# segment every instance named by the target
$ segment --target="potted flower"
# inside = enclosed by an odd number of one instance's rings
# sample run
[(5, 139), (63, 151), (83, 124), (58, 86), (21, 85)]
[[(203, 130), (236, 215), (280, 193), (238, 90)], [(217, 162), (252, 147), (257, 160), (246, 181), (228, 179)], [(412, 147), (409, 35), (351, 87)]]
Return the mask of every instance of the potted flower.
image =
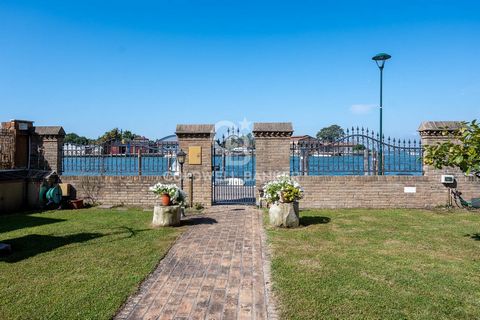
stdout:
[(175, 184), (168, 184), (158, 183), (148, 189), (154, 193), (161, 198), (161, 205), (155, 205), (154, 210), (153, 222), (151, 223), (155, 226), (172, 226), (179, 225), (180, 223), (182, 208), (184, 206), (186, 199), (186, 193), (182, 190)]
[(182, 190), (175, 184), (168, 184), (158, 183), (148, 189), (161, 198), (161, 203), (163, 206), (176, 205), (180, 204), (183, 205), (186, 199), (186, 193)]
[(303, 190), (300, 185), (289, 176), (287, 175), (280, 175), (274, 180), (269, 182), (264, 186), (263, 191), (265, 199), (270, 205), (269, 214), (271, 225), (282, 227), (298, 227), (299, 223), (299, 212), (298, 201), (303, 198)]

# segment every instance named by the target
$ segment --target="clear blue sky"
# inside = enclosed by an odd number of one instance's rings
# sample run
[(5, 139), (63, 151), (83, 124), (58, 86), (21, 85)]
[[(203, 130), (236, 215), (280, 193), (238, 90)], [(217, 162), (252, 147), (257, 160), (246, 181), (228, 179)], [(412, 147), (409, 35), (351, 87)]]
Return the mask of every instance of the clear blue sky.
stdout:
[(378, 95), (379, 71), (370, 57), (379, 52), (386, 52), (392, 55), (385, 68), (385, 134), (404, 137), (413, 136), (420, 122), (426, 120), (451, 120), (480, 118), (480, 1), (264, 1), (256, 0), (188, 1), (184, 0), (158, 1), (53, 1), (1, 0), (0, 5), (0, 121), (16, 118), (34, 120), (37, 125), (63, 125), (66, 131), (94, 137), (113, 127), (128, 129), (152, 138), (158, 138), (174, 132), (176, 123), (215, 123), (219, 121), (293, 121), (297, 134), (313, 134), (320, 128), (333, 123), (378, 128)]

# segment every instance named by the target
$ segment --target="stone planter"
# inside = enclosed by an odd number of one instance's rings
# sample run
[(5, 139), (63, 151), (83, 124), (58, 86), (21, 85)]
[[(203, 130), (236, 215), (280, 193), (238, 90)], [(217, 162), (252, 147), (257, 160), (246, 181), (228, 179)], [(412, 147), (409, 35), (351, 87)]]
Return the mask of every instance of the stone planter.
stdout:
[(181, 207), (178, 205), (169, 206), (165, 206), (155, 205), (154, 210), (152, 224), (154, 226), (176, 226), (180, 225), (181, 215)]
[(272, 204), (269, 210), (269, 218), (271, 226), (279, 227), (294, 228), (299, 226), (299, 209), (298, 202), (294, 202), (292, 203), (284, 203)]

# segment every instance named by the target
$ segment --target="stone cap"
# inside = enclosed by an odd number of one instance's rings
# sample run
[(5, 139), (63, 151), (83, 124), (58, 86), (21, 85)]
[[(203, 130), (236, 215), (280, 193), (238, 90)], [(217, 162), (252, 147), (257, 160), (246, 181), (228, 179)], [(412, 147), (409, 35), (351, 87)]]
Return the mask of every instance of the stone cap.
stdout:
[(178, 137), (185, 137), (206, 138), (211, 137), (215, 132), (215, 126), (212, 124), (178, 124), (176, 127), (176, 132), (175, 132)]
[(275, 122), (271, 123), (253, 123), (253, 133), (255, 137), (290, 137), (293, 133), (293, 127), (292, 123), (288, 122)]
[(34, 132), (39, 135), (44, 135), (61, 136), (65, 136), (65, 132), (62, 126), (36, 126)]
[(464, 122), (460, 121), (425, 121), (427, 122), (422, 122), (418, 129), (421, 135), (439, 135), (443, 132), (447, 132), (452, 133), (457, 131), (464, 126)]

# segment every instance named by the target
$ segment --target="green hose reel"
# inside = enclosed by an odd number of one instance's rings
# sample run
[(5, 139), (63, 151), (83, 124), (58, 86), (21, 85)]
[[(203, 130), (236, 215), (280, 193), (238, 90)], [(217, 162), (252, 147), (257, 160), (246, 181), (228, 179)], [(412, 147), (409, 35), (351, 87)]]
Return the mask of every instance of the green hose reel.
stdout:
[(50, 188), (49, 188), (45, 186), (40, 187), (39, 195), (39, 199), (41, 203), (48, 202), (58, 204), (60, 204), (62, 200), (62, 193), (61, 189), (57, 184), (57, 186)]

